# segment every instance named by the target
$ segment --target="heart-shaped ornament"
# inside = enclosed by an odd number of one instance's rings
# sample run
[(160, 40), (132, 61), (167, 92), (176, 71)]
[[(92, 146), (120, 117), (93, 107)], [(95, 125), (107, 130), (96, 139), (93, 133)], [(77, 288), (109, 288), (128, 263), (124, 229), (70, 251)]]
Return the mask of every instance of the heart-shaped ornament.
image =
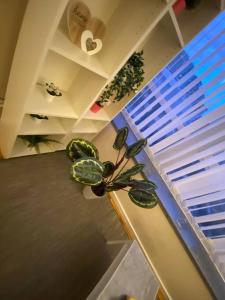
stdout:
[(86, 53), (89, 55), (93, 55), (99, 52), (102, 48), (102, 41), (99, 39), (94, 39), (93, 36), (92, 32), (88, 30), (84, 30), (82, 33), (81, 38), (81, 49)]
[(79, 1), (75, 0), (71, 0), (67, 8), (67, 26), (70, 40), (75, 44), (80, 47), (80, 40), (82, 32), (85, 30), (88, 23), (91, 17), (91, 14), (89, 8), (83, 3)]

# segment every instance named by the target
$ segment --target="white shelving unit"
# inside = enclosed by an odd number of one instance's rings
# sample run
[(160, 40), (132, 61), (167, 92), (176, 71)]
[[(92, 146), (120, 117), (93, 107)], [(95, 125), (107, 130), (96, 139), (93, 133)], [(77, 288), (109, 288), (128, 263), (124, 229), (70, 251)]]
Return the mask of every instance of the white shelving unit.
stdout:
[(88, 56), (78, 47), (74, 47), (74, 45), (68, 38), (67, 34), (58, 28), (54, 36), (50, 49), (60, 55), (70, 60), (91, 71), (107, 79), (109, 78), (109, 74), (106, 73), (102, 65), (99, 60), (96, 56)]
[(105, 125), (109, 122), (101, 121), (97, 121), (92, 119), (88, 120), (89, 119), (83, 119), (73, 128), (73, 132), (76, 133), (98, 133), (101, 129), (105, 127)]
[(66, 131), (60, 123), (58, 119), (53, 117), (49, 117), (48, 120), (38, 120), (33, 118), (29, 115), (25, 115), (24, 119), (23, 120), (22, 125), (19, 132), (19, 135), (33, 135), (31, 134), (39, 135), (58, 134), (66, 134)]
[[(46, 144), (41, 143), (39, 146), (39, 153), (33, 148), (28, 148), (24, 141), (19, 138), (17, 138), (15, 142), (11, 156), (12, 157), (17, 157), (29, 155), (39, 154), (57, 151), (62, 150), (64, 149), (63, 142), (62, 144), (58, 143)], [(60, 143), (62, 141), (62, 137), (59, 138), (59, 136), (51, 136), (49, 137), (59, 141)]]
[(106, 113), (105, 109), (101, 109), (98, 113), (94, 113), (90, 110), (89, 109), (83, 117), (83, 119), (99, 120), (104, 121), (109, 121), (111, 120), (109, 115)]
[(44, 87), (40, 86), (41, 85), (36, 85), (31, 96), (31, 102), (30, 100), (25, 108), (26, 113), (32, 114), (36, 114), (59, 117), (76, 119), (79, 117), (78, 116), (73, 109), (73, 108), (70, 102), (69, 96), (65, 93), (63, 93), (63, 96), (59, 97), (54, 97), (54, 98), (51, 103), (48, 101), (46, 92), (45, 91)]
[[(191, 24), (195, 14), (199, 19), (194, 22), (195, 28), (199, 29), (212, 19), (217, 12), (211, 0), (204, 0), (205, 4), (194, 11), (181, 13), (177, 18), (173, 12), (172, 6), (175, 0), (83, 0), (90, 10), (92, 15), (102, 20), (105, 24), (106, 30), (101, 51), (95, 55), (89, 56), (69, 40), (66, 24), (66, 11), (69, 0), (30, 0), (28, 3), (14, 56), (2, 114), (0, 130), (0, 145), (2, 154), (6, 158), (27, 155), (37, 154), (34, 149), (28, 149), (26, 144), (17, 136), (22, 135), (50, 135), (55, 139), (60, 140), (61, 144), (43, 145), (39, 146), (42, 153), (64, 149), (71, 138), (76, 136), (91, 139), (102, 130), (133, 96), (126, 97), (118, 103), (106, 106), (97, 113), (90, 112), (90, 107), (96, 101), (106, 85), (111, 81), (132, 54), (136, 51), (144, 49), (145, 79), (143, 85), (147, 82), (169, 61), (194, 34), (195, 30)], [(55, 97), (52, 102), (48, 101), (43, 85), (46, 81), (55, 83), (63, 92), (63, 97)], [(28, 114), (38, 114), (48, 116), (48, 120), (44, 120), (38, 125)], [(204, 16), (200, 15), (201, 10)]]

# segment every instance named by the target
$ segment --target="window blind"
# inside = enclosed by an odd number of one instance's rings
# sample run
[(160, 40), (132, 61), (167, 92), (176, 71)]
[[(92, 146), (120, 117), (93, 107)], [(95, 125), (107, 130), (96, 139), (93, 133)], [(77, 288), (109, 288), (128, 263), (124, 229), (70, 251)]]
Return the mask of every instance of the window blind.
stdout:
[(147, 138), (148, 143), (145, 150), (159, 172), (167, 184), (175, 198), (181, 206), (202, 242), (209, 252), (221, 274), (225, 279), (225, 13), (223, 12), (216, 18), (202, 31), (162, 70), (136, 95), (123, 111), (123, 115), (137, 136)]

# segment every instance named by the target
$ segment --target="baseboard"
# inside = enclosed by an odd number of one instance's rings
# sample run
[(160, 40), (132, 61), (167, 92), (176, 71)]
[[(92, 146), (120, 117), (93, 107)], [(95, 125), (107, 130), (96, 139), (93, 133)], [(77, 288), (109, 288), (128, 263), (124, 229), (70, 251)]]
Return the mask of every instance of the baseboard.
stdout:
[(152, 264), (148, 255), (145, 250), (136, 233), (134, 229), (130, 223), (128, 217), (126, 216), (121, 208), (121, 206), (118, 202), (118, 200), (116, 194), (112, 192), (113, 193), (108, 193), (108, 198), (111, 202), (112, 206), (116, 213), (120, 222), (122, 225), (124, 230), (127, 234), (129, 239), (136, 240), (139, 244), (148, 261), (155, 273), (160, 282), (161, 286), (158, 291), (157, 295), (156, 300), (172, 300), (172, 298), (170, 297), (168, 292), (160, 279), (160, 278), (157, 272)]

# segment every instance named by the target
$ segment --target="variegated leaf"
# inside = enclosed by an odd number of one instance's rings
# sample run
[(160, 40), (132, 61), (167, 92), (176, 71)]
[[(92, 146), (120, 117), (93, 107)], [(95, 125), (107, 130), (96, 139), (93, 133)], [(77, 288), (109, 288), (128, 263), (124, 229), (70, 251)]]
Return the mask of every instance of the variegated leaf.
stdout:
[(81, 138), (75, 138), (70, 141), (66, 148), (66, 152), (69, 158), (73, 161), (79, 158), (86, 157), (92, 157), (98, 159), (99, 157), (98, 151), (96, 147), (93, 144), (86, 140)]
[(93, 158), (81, 158), (77, 160), (72, 164), (71, 172), (72, 178), (76, 181), (81, 183), (84, 184), (93, 186), (98, 185), (102, 182), (103, 178), (104, 166), (101, 162)]
[(132, 188), (129, 192), (128, 194), (132, 202), (139, 206), (143, 208), (152, 208), (156, 206), (158, 201), (158, 199), (155, 193), (143, 190), (138, 189), (134, 189)]

